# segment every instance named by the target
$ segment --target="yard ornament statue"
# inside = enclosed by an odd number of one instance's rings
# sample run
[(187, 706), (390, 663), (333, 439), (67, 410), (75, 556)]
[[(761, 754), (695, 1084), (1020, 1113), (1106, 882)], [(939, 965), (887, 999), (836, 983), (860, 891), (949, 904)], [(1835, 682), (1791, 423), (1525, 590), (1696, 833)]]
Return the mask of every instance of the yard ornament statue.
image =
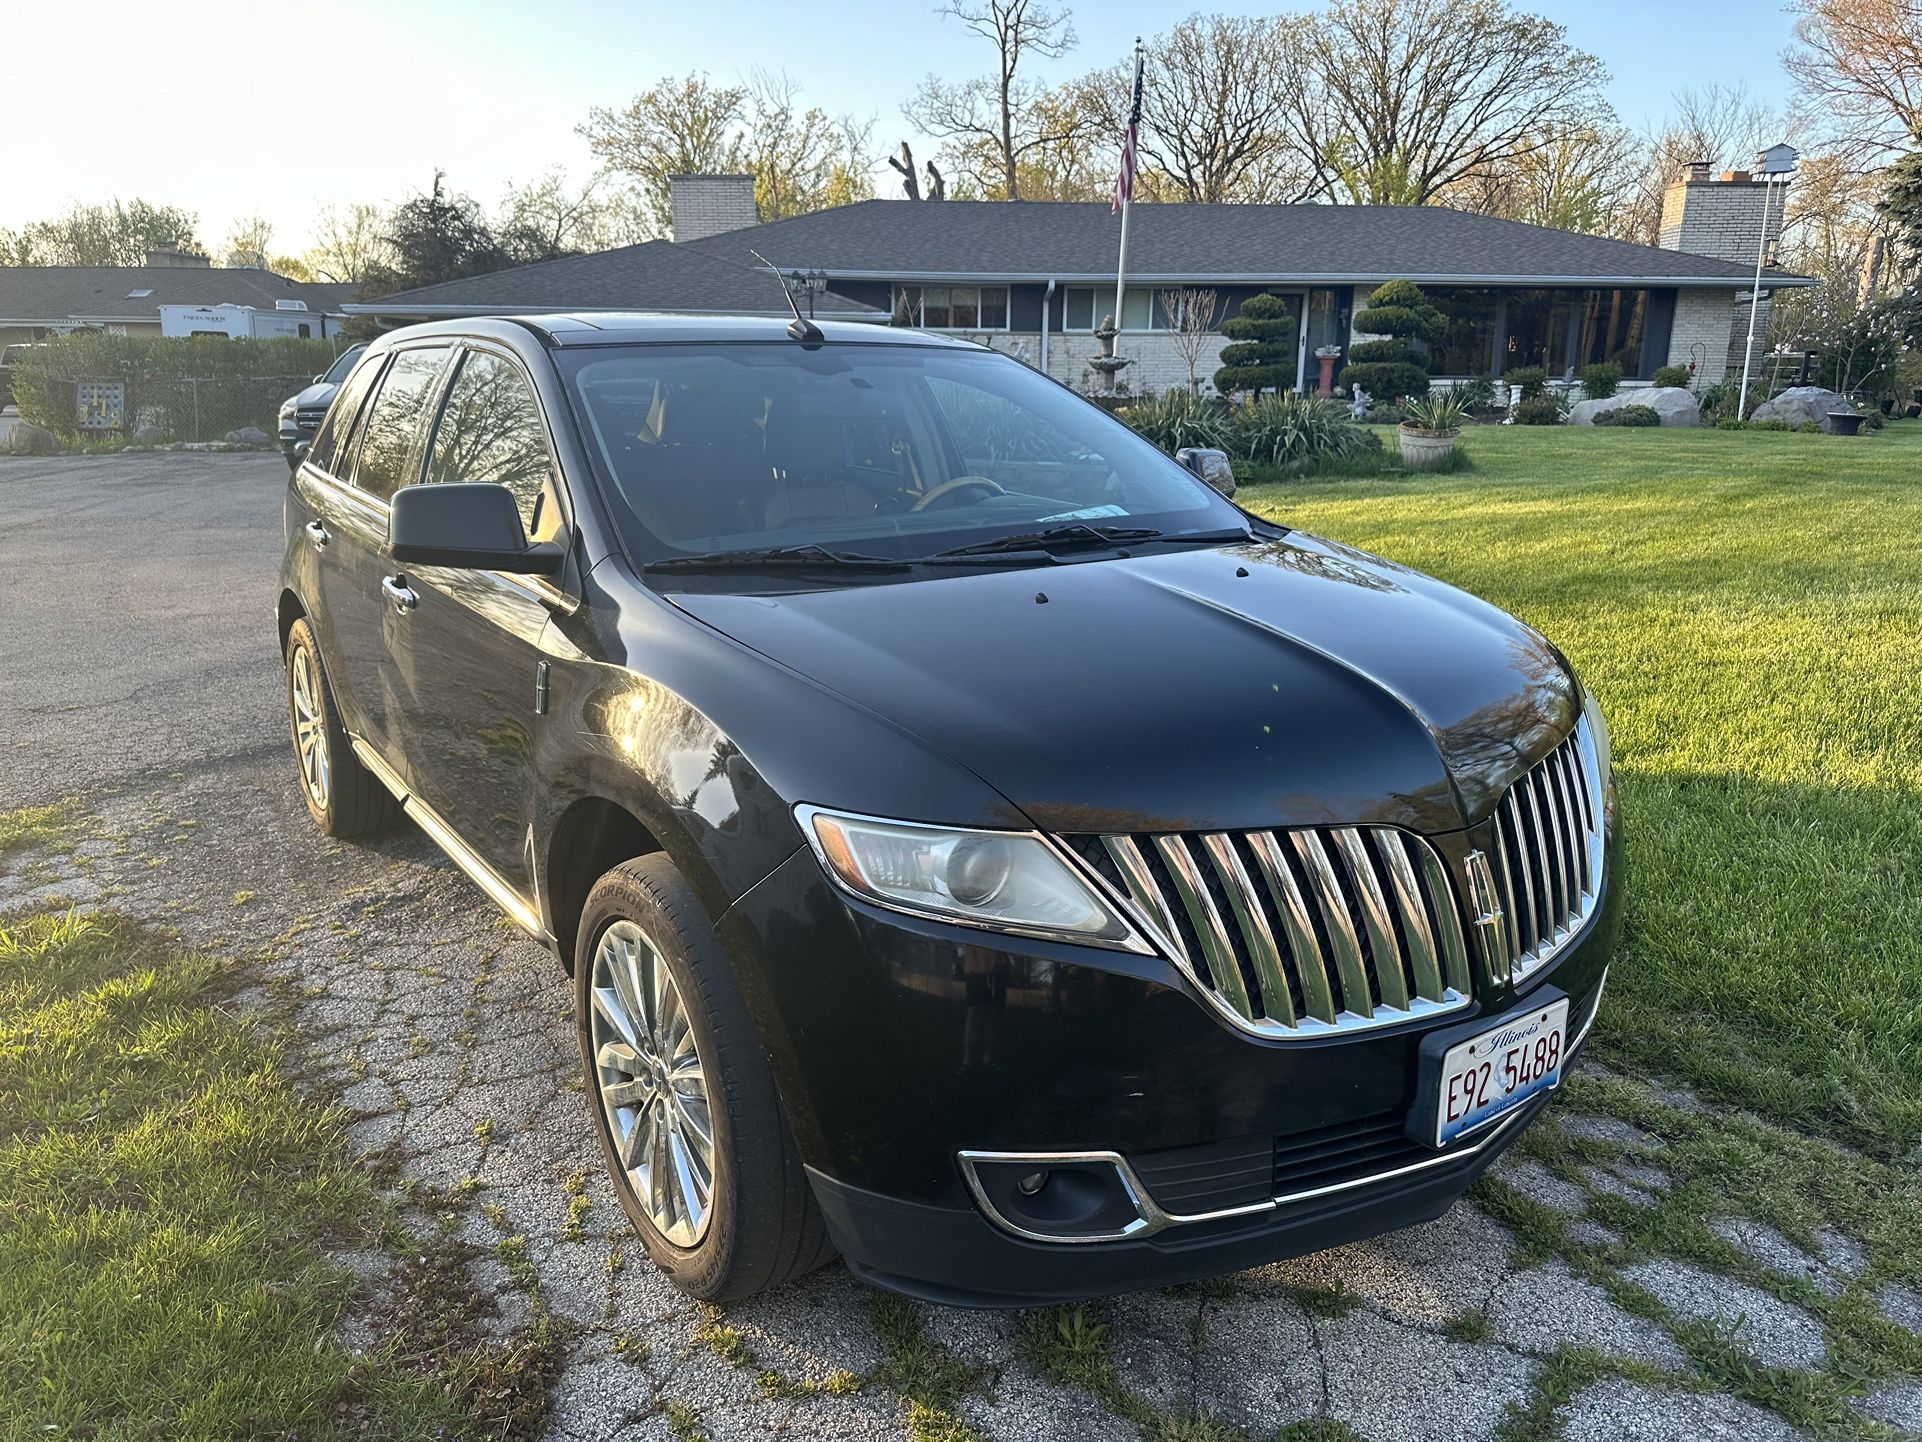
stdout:
[(1372, 405), (1372, 399), (1360, 385), (1356, 384), (1350, 387), (1351, 394), (1350, 409), (1351, 416), (1355, 421), (1360, 421)]
[(1119, 332), (1114, 315), (1104, 316), (1100, 325), (1093, 333), (1101, 350), (1096, 357), (1090, 359), (1089, 366), (1103, 376), (1105, 381), (1105, 394), (1112, 396), (1117, 393), (1117, 373), (1133, 362), (1129, 358), (1117, 357), (1114, 353), (1115, 339)]

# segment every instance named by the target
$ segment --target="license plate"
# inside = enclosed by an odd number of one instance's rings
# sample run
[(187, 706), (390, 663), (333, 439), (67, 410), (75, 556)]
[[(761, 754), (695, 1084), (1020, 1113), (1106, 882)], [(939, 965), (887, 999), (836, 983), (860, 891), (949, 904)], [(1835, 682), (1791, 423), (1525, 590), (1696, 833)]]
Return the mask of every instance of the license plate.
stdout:
[(1538, 1009), (1510, 1019), (1445, 1051), (1440, 1068), (1436, 1144), (1441, 1145), (1510, 1111), (1558, 1082), (1567, 1044), (1568, 1000), (1564, 996)]

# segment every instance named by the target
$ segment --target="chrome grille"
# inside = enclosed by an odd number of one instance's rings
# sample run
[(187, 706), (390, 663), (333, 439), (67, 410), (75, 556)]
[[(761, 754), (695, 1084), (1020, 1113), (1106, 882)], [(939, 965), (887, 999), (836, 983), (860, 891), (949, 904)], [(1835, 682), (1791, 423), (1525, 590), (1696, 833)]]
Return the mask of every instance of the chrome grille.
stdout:
[(1332, 827), (1301, 830), (1075, 837), (1075, 849), (1110, 882), (1214, 1007), (1239, 1028), (1269, 1036), (1299, 1036), (1392, 1024), (1456, 1009), (1470, 1000), (1468, 961), (1458, 908), (1441, 859), (1423, 838), (1390, 828)]
[(1509, 788), (1494, 815), (1495, 847), (1490, 863), (1501, 919), (1479, 927), (1491, 974), (1520, 981), (1549, 960), (1592, 914), (1599, 896), (1604, 859), (1603, 804), (1598, 756), (1587, 721)]

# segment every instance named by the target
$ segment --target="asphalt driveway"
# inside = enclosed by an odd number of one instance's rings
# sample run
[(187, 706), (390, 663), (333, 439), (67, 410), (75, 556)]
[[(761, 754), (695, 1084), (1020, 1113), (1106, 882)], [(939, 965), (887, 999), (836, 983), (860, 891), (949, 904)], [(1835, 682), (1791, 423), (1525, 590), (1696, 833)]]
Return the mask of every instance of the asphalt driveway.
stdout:
[[(192, 942), (256, 956), (300, 996), (302, 1029), (343, 1084), (361, 1146), (394, 1148), (402, 1178), (485, 1200), (457, 1223), (494, 1255), (502, 1238), (526, 1242), (474, 1268), (505, 1329), (544, 1309), (570, 1324), (549, 1422), (553, 1437), (664, 1437), (686, 1425), (714, 1437), (1047, 1439), (1260, 1437), (1319, 1420), (1314, 1438), (1457, 1439), (1515, 1436), (1772, 1439), (1802, 1435), (1701, 1368), (1687, 1328), (1715, 1325), (1737, 1352), (1782, 1375), (1831, 1366), (1830, 1337), (1788, 1294), (1676, 1260), (1641, 1260), (1635, 1286), (1662, 1306), (1637, 1308), (1470, 1202), (1422, 1228), (1200, 1286), (1139, 1294), (1090, 1307), (1107, 1382), (1065, 1365), (1047, 1319), (916, 1306), (885, 1328), (867, 1293), (837, 1264), (780, 1293), (713, 1314), (672, 1291), (648, 1265), (602, 1180), (576, 1072), (568, 987), (554, 959), (522, 937), (412, 828), (370, 845), (333, 844), (314, 832), (293, 784), (272, 615), (285, 471), (275, 455), (167, 455), (0, 461), (0, 809), (78, 797), (98, 825), (75, 865), (48, 860), (0, 874), (0, 905), (57, 894), (171, 922)], [(1573, 1185), (1525, 1157), (1499, 1168), (1509, 1187), (1594, 1240), (1600, 1198), (1655, 1200), (1670, 1186), (1663, 1150), (1706, 1113), (1691, 1096), (1649, 1092), (1640, 1127), (1560, 1101), (1550, 1126), (1605, 1150), (1592, 1187)], [(1846, 1288), (1860, 1262), (1839, 1234), (1812, 1252), (1775, 1235), (1734, 1243), (1760, 1266), (1806, 1270), (1811, 1285)], [(956, 1365), (943, 1432), (901, 1397), (903, 1326)], [(1864, 1425), (1922, 1426), (1922, 1391), (1907, 1383), (1863, 1400)], [(1922, 1330), (1922, 1298), (1892, 1287), (1878, 1304), (1901, 1325)]]

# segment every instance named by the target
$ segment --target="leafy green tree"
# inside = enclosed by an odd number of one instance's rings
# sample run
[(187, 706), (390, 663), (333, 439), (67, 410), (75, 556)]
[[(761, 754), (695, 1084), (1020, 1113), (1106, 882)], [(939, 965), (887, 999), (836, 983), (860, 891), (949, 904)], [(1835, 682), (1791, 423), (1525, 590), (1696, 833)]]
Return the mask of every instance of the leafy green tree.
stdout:
[(1417, 348), (1416, 341), (1436, 342), (1446, 333), (1448, 321), (1415, 284), (1405, 279), (1386, 283), (1371, 294), (1368, 306), (1354, 316), (1355, 331), (1387, 337), (1353, 344), (1349, 349), (1349, 361), (1338, 378), (1339, 386), (1358, 386), (1375, 399), (1425, 395), (1429, 388), (1429, 372)]
[(1221, 365), (1212, 378), (1217, 391), (1225, 396), (1246, 391), (1257, 400), (1264, 389), (1279, 392), (1294, 382), (1296, 370), (1294, 337), (1298, 325), (1287, 301), (1276, 295), (1261, 294), (1244, 301), (1238, 313), (1221, 324), (1221, 331), (1232, 343), (1224, 347), (1220, 355)]
[(0, 264), (19, 266), (133, 266), (143, 263), (148, 251), (155, 248), (198, 250), (193, 213), (136, 198), (124, 202), (116, 199), (100, 205), (75, 205), (59, 217), (30, 223), (17, 232), (0, 230)]

